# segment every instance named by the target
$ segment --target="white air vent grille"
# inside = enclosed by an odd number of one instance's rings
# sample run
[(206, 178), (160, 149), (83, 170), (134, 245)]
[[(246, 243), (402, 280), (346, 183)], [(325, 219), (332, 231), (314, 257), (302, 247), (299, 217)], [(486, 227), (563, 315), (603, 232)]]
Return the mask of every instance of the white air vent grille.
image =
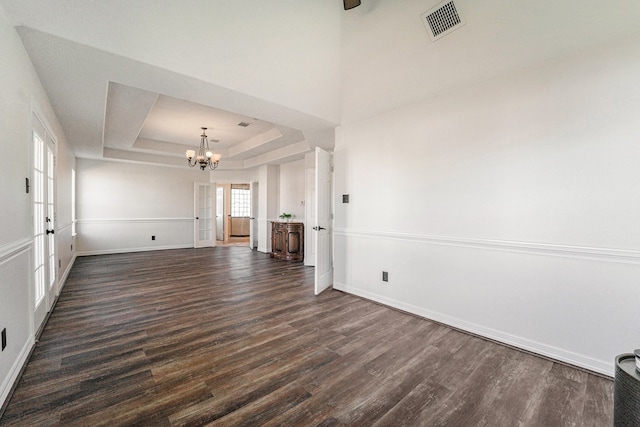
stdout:
[(449, 2), (444, 2), (422, 15), (423, 21), (432, 40), (436, 40), (453, 31), (466, 23), (457, 9), (453, 1), (447, 1)]

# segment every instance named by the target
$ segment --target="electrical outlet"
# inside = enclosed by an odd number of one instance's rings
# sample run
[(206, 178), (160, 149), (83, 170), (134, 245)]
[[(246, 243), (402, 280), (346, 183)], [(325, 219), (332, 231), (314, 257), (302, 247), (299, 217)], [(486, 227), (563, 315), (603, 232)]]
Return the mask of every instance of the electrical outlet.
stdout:
[(4, 351), (6, 347), (7, 343), (6, 328), (4, 328), (1, 333), (1, 350)]
[(388, 272), (384, 271), (382, 273), (382, 281), (384, 282), (388, 282)]
[(154, 235), (152, 235), (151, 238), (151, 240), (156, 240), (156, 236)]

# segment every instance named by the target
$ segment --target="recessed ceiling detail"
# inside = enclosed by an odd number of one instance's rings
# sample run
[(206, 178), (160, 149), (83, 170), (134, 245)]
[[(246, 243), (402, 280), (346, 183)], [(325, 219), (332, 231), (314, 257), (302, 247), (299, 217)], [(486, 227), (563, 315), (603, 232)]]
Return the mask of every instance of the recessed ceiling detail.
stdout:
[(465, 24), (464, 17), (460, 14), (453, 1), (445, 1), (422, 15), (423, 22), (432, 41), (435, 41), (457, 29)]
[[(300, 142), (304, 143), (308, 152), (309, 148), (302, 132), (266, 121), (257, 119), (205, 105), (148, 91), (114, 82), (109, 82), (109, 86), (106, 107), (103, 147), (103, 158), (126, 159), (130, 161), (145, 161), (157, 164), (178, 165), (183, 166), (185, 149), (191, 149), (198, 142), (194, 135), (204, 126), (198, 126), (199, 123), (206, 125), (210, 143), (216, 143), (215, 151), (221, 154), (225, 161), (221, 165), (221, 169), (240, 169), (259, 164), (264, 154), (273, 151), (281, 156), (269, 156), (266, 161), (276, 163), (282, 159), (291, 159), (292, 154), (301, 159)], [(245, 128), (241, 131), (238, 126)]]

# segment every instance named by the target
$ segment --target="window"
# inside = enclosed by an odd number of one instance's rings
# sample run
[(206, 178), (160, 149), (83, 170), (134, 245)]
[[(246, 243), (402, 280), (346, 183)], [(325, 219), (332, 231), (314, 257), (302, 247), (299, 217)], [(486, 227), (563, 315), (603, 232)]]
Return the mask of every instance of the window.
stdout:
[(231, 184), (231, 217), (250, 217), (251, 207), (251, 198), (250, 189), (248, 184)]

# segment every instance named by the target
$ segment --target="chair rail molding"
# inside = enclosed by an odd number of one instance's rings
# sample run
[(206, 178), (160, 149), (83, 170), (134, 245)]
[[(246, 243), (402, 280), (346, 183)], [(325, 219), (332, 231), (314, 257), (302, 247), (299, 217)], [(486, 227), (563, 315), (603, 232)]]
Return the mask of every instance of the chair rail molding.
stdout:
[(18, 255), (24, 252), (31, 250), (34, 241), (30, 238), (29, 238), (16, 241), (0, 246), (0, 264), (1, 264)]
[(194, 221), (195, 217), (178, 217), (176, 218), (102, 218), (80, 219), (76, 220), (78, 224), (94, 224), (117, 223), (156, 223), (160, 222), (165, 223), (190, 222)]
[(407, 241), (432, 245), (456, 246), (460, 247), (536, 255), (579, 259), (597, 261), (633, 264), (640, 264), (640, 250), (627, 250), (599, 247), (578, 246), (532, 242), (525, 242), (445, 236), (425, 235), (407, 233), (367, 230), (335, 229), (334, 234), (338, 236), (362, 238), (382, 239), (400, 241)]

